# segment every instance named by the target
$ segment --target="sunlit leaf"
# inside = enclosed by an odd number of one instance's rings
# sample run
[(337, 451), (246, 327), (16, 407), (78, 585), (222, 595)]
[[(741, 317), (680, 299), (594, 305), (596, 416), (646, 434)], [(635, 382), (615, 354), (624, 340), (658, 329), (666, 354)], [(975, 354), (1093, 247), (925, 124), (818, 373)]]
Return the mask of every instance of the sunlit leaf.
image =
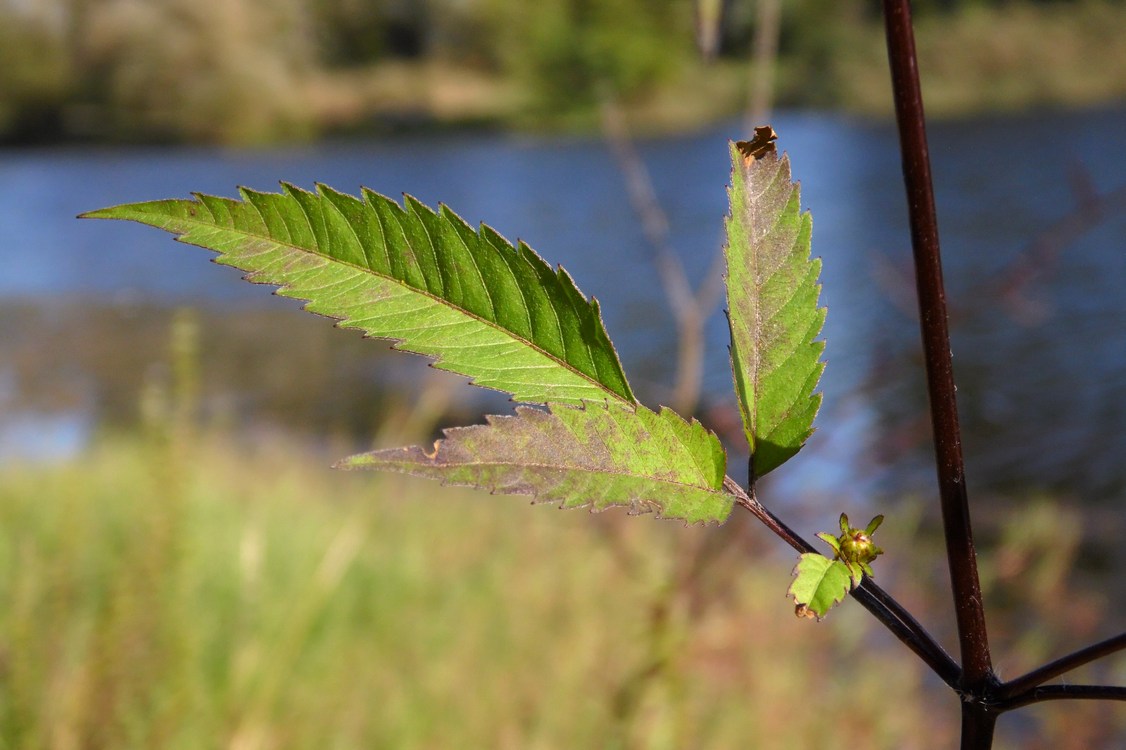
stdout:
[(515, 416), (489, 416), (487, 425), (448, 429), (430, 452), (419, 446), (376, 451), (351, 457), (339, 465), (344, 468), (372, 468), (437, 479), (444, 483), (480, 487), (496, 493), (527, 495), (568, 508), (588, 506), (596, 510), (622, 505), (634, 512), (656, 511), (660, 516), (694, 522), (726, 520), (735, 498), (724, 489), (725, 453), (717, 437), (695, 421), (688, 422), (667, 408), (655, 413), (643, 407), (631, 408), (610, 404), (588, 404), (583, 408), (552, 406), (551, 411), (518, 406)]
[(838, 560), (833, 560), (816, 553), (801, 554), (799, 562), (794, 571), (795, 578), (789, 589), (789, 595), (793, 597), (799, 608), (799, 615), (810, 610), (819, 619), (825, 616), (832, 607), (839, 603), (852, 588), (852, 576), (848, 566)]
[(476, 384), (508, 392), (518, 401), (580, 404), (584, 400), (636, 402), (604, 328), (596, 301), (586, 299), (563, 269), (554, 270), (522, 242), (514, 247), (488, 226), (476, 231), (443, 205), (437, 212), (406, 196), (404, 206), (366, 189), (361, 200), (319, 185), (315, 194), (285, 184), (281, 194), (241, 190), (241, 201), (198, 194), (195, 200), (166, 200), (125, 205), (87, 213), (84, 217), (132, 220), (167, 230), (182, 240), (220, 253), (215, 261), (247, 271), (249, 281), (280, 286), (279, 294), (309, 300), (306, 309), (340, 320), (340, 326), (360, 329), (370, 336), (397, 340), (399, 349), (435, 357), (437, 366), (472, 378)]
[(752, 482), (795, 455), (812, 432), (812, 424), (822, 398), (814, 391), (824, 366), (820, 359), (825, 344), (815, 340), (824, 322), (824, 308), (818, 308), (820, 260), (810, 258), (811, 221), (808, 213), (800, 213), (799, 186), (791, 181), (788, 156), (776, 154), (771, 138), (757, 137), (755, 141), (731, 145), (732, 168), (726, 254), (732, 368), (745, 431), (751, 451)]

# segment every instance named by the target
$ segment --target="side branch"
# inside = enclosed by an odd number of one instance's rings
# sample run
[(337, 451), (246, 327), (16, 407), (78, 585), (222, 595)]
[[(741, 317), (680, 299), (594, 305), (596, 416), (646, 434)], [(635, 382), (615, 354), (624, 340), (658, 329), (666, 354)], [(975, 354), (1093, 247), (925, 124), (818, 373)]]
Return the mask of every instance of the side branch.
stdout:
[[(860, 587), (852, 591), (851, 595), (933, 670), (945, 682), (954, 688), (961, 678), (961, 671), (958, 665), (916, 619), (889, 594), (867, 577)], [(728, 477), (724, 486), (736, 496), (736, 503), (747, 510), (784, 541), (800, 553), (816, 552), (815, 548), (792, 530), (753, 496), (748, 494), (736, 483)]]
[(1067, 672), (1126, 648), (1126, 631), (1105, 640), (1082, 649), (1044, 665), (1022, 676), (1005, 683), (999, 688), (998, 695), (1004, 699), (1016, 698), (1044, 683)]
[(886, 35), (908, 203), (931, 416), (934, 431), (939, 492), (963, 667), (963, 689), (973, 690), (987, 684), (993, 675), (967, 498), (951, 356), (937, 222), (921, 91), (919, 82), (909, 0), (883, 0)]
[(962, 676), (962, 669), (947, 652), (903, 606), (870, 578), (866, 577), (859, 588), (851, 592), (854, 597), (874, 614), (876, 613), (864, 602), (870, 596), (882, 605), (890, 612), (912, 633), (921, 639), (919, 644), (927, 648), (927, 654), (916, 652), (938, 676), (950, 687), (956, 688)]
[(1126, 701), (1126, 687), (1090, 685), (1050, 685), (1035, 688), (1010, 700), (999, 702), (992, 707), (995, 712), (1004, 712), (1037, 703), (1053, 700), (1109, 700)]

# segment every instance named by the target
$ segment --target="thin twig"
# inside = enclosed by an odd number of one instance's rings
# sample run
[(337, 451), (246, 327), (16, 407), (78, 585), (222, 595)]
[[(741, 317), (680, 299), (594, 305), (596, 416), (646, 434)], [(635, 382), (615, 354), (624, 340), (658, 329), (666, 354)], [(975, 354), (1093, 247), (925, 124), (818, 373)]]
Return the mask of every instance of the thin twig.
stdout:
[[(710, 314), (719, 303), (720, 295), (715, 293), (716, 286), (722, 291), (722, 283), (706, 282), (695, 293), (680, 258), (671, 245), (668, 218), (657, 197), (646, 166), (633, 144), (625, 118), (614, 94), (607, 86), (600, 95), (603, 132), (624, 178), (630, 200), (652, 252), (652, 260), (660, 278), (672, 314), (678, 329), (676, 378), (670, 405), (681, 414), (690, 415), (696, 411), (703, 382), (704, 326)], [(717, 251), (715, 266), (722, 270), (723, 254)], [(722, 282), (722, 273), (715, 273), (716, 277)]]
[[(1077, 202), (1074, 208), (1038, 232), (1004, 269), (983, 279), (964, 295), (967, 300), (984, 300), (993, 304), (999, 298), (1013, 308), (1014, 317), (1032, 304), (1023, 298), (1037, 278), (1049, 276), (1063, 250), (1119, 210), (1126, 208), (1126, 184), (1101, 193), (1090, 183), (1089, 176), (1080, 163), (1072, 167), (1073, 182), (1080, 183), (1075, 189)], [(905, 290), (909, 285), (910, 269), (893, 263), (885, 253), (872, 253), (873, 276), (895, 308), (911, 318), (917, 314), (915, 302)], [(952, 313), (953, 320), (956, 324), (959, 318)], [(967, 312), (963, 304), (962, 315)]]
[(1126, 631), (1112, 637), (1064, 656), (1003, 684), (998, 692), (998, 696), (1004, 699), (1014, 698), (1032, 690), (1045, 682), (1091, 662), (1122, 650), (1126, 649)]
[(1035, 278), (1049, 275), (1061, 252), (1085, 233), (1096, 227), (1116, 210), (1126, 206), (1126, 184), (1105, 192), (1098, 192), (1090, 183), (1089, 176), (1079, 163), (1072, 167), (1072, 176), (1075, 183), (1076, 205), (1072, 210), (1052, 223), (1035, 236), (999, 283), (994, 281), (971, 293), (971, 298), (991, 297), (1000, 296), (1014, 306), (1021, 300), (1021, 295)]
[(1093, 685), (1049, 685), (1035, 688), (1012, 699), (995, 704), (991, 707), (993, 711), (998, 712), (1008, 711), (1032, 704), (1053, 700), (1109, 700), (1126, 701), (1126, 687)]
[(950, 687), (956, 687), (961, 677), (962, 671), (957, 663), (911, 614), (893, 597), (871, 579), (866, 577), (862, 582), (861, 587), (851, 593), (858, 601), (862, 601), (862, 596), (869, 595), (879, 602), (901, 622), (909, 630), (919, 637), (927, 653), (920, 655), (936, 674)]
[[(953, 688), (958, 682), (962, 673), (957, 664), (915, 618), (886, 592), (869, 579), (865, 579), (861, 586), (851, 592), (852, 596), (919, 657), (942, 679)], [(725, 477), (724, 487), (736, 497), (735, 503), (747, 510), (784, 541), (800, 553), (816, 552), (815, 548), (791, 529), (753, 496), (745, 491), (730, 477)]]
[(963, 689), (972, 693), (985, 688), (993, 680), (983, 604), (977, 570), (966, 490), (949, 338), (936, 215), (909, 0), (883, 0), (887, 43), (908, 202), (931, 415), (935, 436), (938, 482), (963, 669)]

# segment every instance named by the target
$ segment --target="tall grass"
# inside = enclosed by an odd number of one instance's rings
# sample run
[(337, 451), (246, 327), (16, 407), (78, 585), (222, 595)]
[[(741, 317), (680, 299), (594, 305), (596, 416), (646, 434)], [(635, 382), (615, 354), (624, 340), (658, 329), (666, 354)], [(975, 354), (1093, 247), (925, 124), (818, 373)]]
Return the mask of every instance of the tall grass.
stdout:
[[(321, 458), (272, 438), (249, 444), (211, 437), (171, 451), (138, 436), (107, 436), (82, 458), (56, 466), (5, 466), (0, 473), (0, 731), (4, 748), (600, 747), (731, 747), (753, 737), (772, 747), (832, 744), (830, 723), (807, 720), (808, 711), (824, 711), (874, 746), (932, 747), (937, 735), (917, 732), (928, 725), (918, 668), (890, 652), (871, 655), (894, 694), (873, 693), (873, 677), (853, 688), (842, 677), (863, 650), (863, 619), (844, 611), (831, 628), (797, 622), (782, 596), (789, 562), (767, 559), (723, 599), (692, 613), (685, 602), (671, 603), (669, 632), (678, 654), (658, 679), (641, 684), (636, 712), (615, 716), (615, 698), (649, 654), (650, 613), (670, 575), (679, 537), (706, 532), (651, 520), (569, 513), (417, 483), (330, 472)], [(896, 699), (897, 711), (879, 710), (879, 699)]]
[[(0, 749), (134, 748), (679, 748), (948, 747), (956, 730), (948, 695), (904, 648), (873, 627), (860, 608), (846, 604), (820, 625), (796, 618), (783, 594), (792, 560), (757, 547), (767, 536), (732, 519), (711, 565), (686, 578), (698, 547), (715, 540), (716, 530), (612, 513), (563, 512), (405, 478), (328, 470), (348, 446), (310, 448), (274, 431), (199, 429), (200, 352), (193, 314), (181, 311), (173, 320), (167, 381), (151, 378), (141, 397), (142, 427), (105, 432), (79, 457), (52, 464), (0, 463)], [(1035, 576), (1045, 600), (1025, 603), (1053, 626), (1031, 650), (1049, 649), (1077, 623), (1097, 628), (1100, 604), (1071, 596), (1063, 584), (1080, 532), (1049, 505), (1039, 502), (1005, 540), (984, 580), (988, 594), (1013, 579)], [(1043, 707), (1033, 729), (1051, 748), (1113, 747), (1123, 728), (1109, 705)], [(893, 584), (931, 622), (934, 572), (894, 553), (921, 543), (903, 509), (882, 532)], [(426, 423), (430, 396), (400, 423)], [(1015, 747), (1029, 746), (1028, 725), (1017, 728)], [(1040, 556), (1050, 540), (1058, 555)]]

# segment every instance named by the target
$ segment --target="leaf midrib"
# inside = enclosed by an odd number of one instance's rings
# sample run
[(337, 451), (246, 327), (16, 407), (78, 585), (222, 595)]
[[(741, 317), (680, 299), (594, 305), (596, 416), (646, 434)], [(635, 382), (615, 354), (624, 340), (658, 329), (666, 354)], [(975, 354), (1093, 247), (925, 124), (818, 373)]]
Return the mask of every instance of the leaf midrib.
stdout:
[[(295, 251), (312, 253), (329, 261), (385, 280), (396, 284), (410, 291), (421, 295), (455, 310), (480, 323), (523, 343), (564, 369), (595, 386), (623, 404), (636, 405), (635, 401), (628, 400), (620, 394), (547, 351), (533, 342), (516, 335), (511, 331), (468, 310), (445, 299), (435, 296), (427, 290), (419, 289), (391, 276), (379, 273), (369, 267), (365, 268), (352, 262), (340, 259), (330, 255), (319, 249), (311, 249), (289, 242), (285, 242), (271, 236), (258, 234), (242, 229), (234, 227), (223, 227), (199, 219), (192, 215), (181, 220), (187, 223), (196, 225), (205, 228), (238, 234), (252, 239), (263, 240)], [(222, 255), (229, 254), (184, 238), (181, 232), (175, 239)], [(297, 204), (305, 221), (311, 225), (311, 221), (303, 206)], [(192, 202), (211, 213), (206, 205), (197, 200)], [(254, 207), (261, 218), (261, 210), (252, 202), (248, 202)], [(356, 234), (347, 219), (340, 214), (345, 223)], [(400, 341), (404, 340), (389, 336), (387, 340)], [(364, 247), (357, 234), (357, 241)], [(282, 288), (289, 286), (289, 284), (281, 284)], [(334, 205), (332, 210), (340, 211)], [(261, 282), (272, 285), (274, 282)], [(483, 285), (487, 292), (489, 287)], [(316, 241), (315, 233), (311, 233)], [(474, 267), (478, 266), (474, 259)], [(523, 299), (523, 289), (521, 293)], [(552, 307), (552, 311), (557, 315)]]
[(621, 470), (600, 468), (594, 469), (582, 466), (569, 466), (557, 464), (548, 464), (523, 460), (504, 461), (494, 460), (490, 461), (465, 461), (454, 464), (447, 464), (435, 463), (430, 465), (410, 463), (408, 465), (435, 468), (482, 467), (488, 466), (544, 469), (565, 472), (588, 474), (599, 474), (635, 478), (662, 484), (666, 484), (698, 490), (716, 494), (729, 494), (722, 492), (722, 486), (718, 489), (714, 489), (706, 484), (694, 484)]
[[(766, 325), (763, 319), (763, 308), (760, 291), (766, 284), (766, 279), (760, 279), (763, 252), (752, 252), (752, 278), (756, 294), (752, 296), (754, 313), (753, 341), (766, 341)], [(781, 172), (779, 165), (775, 165), (769, 183), (750, 197), (748, 209), (752, 234), (756, 233), (762, 214), (766, 212), (761, 205), (762, 198), (773, 188)], [(763, 357), (755, 356), (751, 382), (752, 392), (756, 397), (752, 399), (752, 423), (761, 427), (760, 420), (762, 409), (758, 396), (765, 366)], [(775, 219), (768, 229), (748, 239), (761, 247), (767, 243), (768, 239), (782, 221), (785, 209), (775, 213)], [(750, 184), (753, 165), (744, 172), (745, 189), (753, 193), (753, 184)], [(786, 358), (787, 362), (794, 352), (790, 352)], [(778, 424), (768, 426), (776, 430)], [(797, 293), (796, 289), (791, 295), (791, 299)]]

